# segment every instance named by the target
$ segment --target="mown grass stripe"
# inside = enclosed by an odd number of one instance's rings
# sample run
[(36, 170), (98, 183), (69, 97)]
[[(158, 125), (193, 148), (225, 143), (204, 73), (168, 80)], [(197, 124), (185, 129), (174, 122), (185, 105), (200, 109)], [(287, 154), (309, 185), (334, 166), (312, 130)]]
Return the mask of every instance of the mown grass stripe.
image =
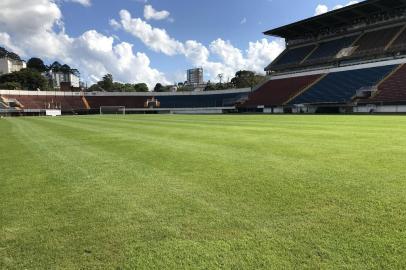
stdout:
[(51, 118), (9, 118), (0, 120), (0, 199), (0, 268), (9, 269), (112, 269), (149, 269), (154, 268), (177, 269), (362, 268), (401, 268), (405, 263), (405, 238), (406, 205), (404, 167), (406, 159), (406, 117), (324, 116), (224, 116), (130, 115), (125, 117), (97, 116)]

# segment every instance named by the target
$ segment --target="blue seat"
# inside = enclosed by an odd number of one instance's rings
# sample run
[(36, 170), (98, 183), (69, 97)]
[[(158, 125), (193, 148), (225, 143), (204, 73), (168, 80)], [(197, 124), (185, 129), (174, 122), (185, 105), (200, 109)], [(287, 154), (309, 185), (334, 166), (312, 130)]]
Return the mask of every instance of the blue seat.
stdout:
[(352, 36), (338, 39), (322, 43), (319, 46), (311, 55), (306, 61), (307, 62), (319, 59), (323, 59), (330, 58), (332, 59), (343, 49), (350, 46), (355, 40), (358, 36), (356, 35)]
[(319, 82), (290, 102), (291, 105), (296, 104), (333, 103), (344, 103), (349, 102), (356, 93), (356, 91), (363, 87), (374, 86), (392, 71), (397, 66), (391, 65), (390, 66), (386, 66), (363, 69), (353, 70), (331, 73), (326, 76)]
[(300, 63), (315, 47), (315, 45), (309, 45), (311, 46), (306, 46), (297, 48), (289, 49), (289, 47), (277, 61), (276, 63), (273, 63), (273, 66), (277, 66), (291, 64)]
[(228, 103), (230, 99), (238, 99), (241, 95), (241, 93), (229, 93), (227, 94), (222, 94), (200, 95), (189, 95), (181, 96), (183, 95), (165, 96), (157, 94), (156, 97), (160, 103), (161, 108), (194, 108), (217, 107), (232, 106)]

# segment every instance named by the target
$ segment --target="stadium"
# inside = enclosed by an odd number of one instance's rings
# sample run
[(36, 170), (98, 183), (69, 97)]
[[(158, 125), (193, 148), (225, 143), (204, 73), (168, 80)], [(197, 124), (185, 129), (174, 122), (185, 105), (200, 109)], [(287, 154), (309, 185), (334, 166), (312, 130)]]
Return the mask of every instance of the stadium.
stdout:
[(110, 92), (0, 90), (0, 269), (406, 269), (406, 179), (405, 175), (406, 153), (406, 95), (406, 0), (368, 0), (270, 30), (263, 34), (285, 39), (286, 48), (274, 61), (264, 68), (267, 74), (265, 81), (251, 88), (193, 92)]
[[(65, 92), (55, 93), (40, 92), (36, 93), (20, 91), (1, 91), (1, 112), (15, 115), (42, 115), (48, 109), (58, 109), (64, 114), (84, 114), (100, 112), (100, 108), (109, 107), (125, 108), (126, 112), (220, 113), (237, 112), (278, 113), (406, 113), (406, 92), (404, 79), (406, 72), (405, 62), (406, 40), (406, 27), (404, 17), (405, 2), (398, 0), (366, 1), (334, 11), (265, 32), (266, 35), (284, 38), (286, 42), (286, 50), (265, 69), (269, 78), (262, 84), (252, 89), (241, 89), (198, 93), (130, 94)], [(148, 101), (153, 98), (159, 102), (153, 104)]]

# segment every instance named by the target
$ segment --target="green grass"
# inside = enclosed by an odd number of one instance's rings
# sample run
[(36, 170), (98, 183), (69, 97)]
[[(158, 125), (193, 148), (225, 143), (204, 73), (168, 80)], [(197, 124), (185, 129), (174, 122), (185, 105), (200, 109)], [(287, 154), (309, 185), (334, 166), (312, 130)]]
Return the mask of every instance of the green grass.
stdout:
[(0, 269), (331, 269), (398, 269), (406, 267), (406, 117), (332, 116), (140, 116), (38, 118), (0, 118)]

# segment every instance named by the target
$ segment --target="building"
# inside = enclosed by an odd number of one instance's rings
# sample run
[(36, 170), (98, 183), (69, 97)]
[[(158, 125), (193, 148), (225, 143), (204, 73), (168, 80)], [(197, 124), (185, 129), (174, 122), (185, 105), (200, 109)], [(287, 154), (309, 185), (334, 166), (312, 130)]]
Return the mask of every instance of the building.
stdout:
[(286, 49), (272, 62), (265, 69), (269, 76), (268, 80), (254, 89), (247, 100), (242, 106), (244, 110), (269, 113), (406, 113), (406, 0), (368, 0), (287, 25), (266, 31), (264, 35), (275, 36), (286, 40)]
[(187, 70), (187, 77), (186, 86), (193, 89), (193, 91), (203, 91), (207, 85), (204, 81), (203, 76), (204, 78), (204, 75), (203, 68), (194, 68), (196, 69), (191, 69)]
[(204, 84), (203, 75), (203, 68), (194, 68), (196, 69), (191, 69), (187, 70), (187, 84), (190, 85), (200, 85)]
[(25, 62), (21, 60), (16, 58), (12, 58), (8, 56), (4, 56), (0, 58), (0, 75), (6, 74), (14, 72), (19, 71), (24, 68), (26, 68), (26, 64)]
[(75, 88), (79, 88), (80, 86), (80, 78), (78, 74), (70, 73), (71, 72), (54, 71), (50, 70), (47, 74), (47, 77), (51, 79), (55, 89), (60, 89), (62, 84), (67, 83), (69, 83), (71, 87)]
[(48, 78), (51, 84), (53, 85), (54, 89), (65, 91), (69, 91), (73, 89), (77, 89), (81, 87), (80, 80), (80, 75), (79, 71), (75, 69), (71, 69), (68, 65), (62, 65), (58, 62), (54, 62), (50, 67), (48, 71), (43, 75)]
[(80, 74), (78, 70), (74, 69), (67, 65), (62, 65), (56, 61), (50, 67), (48, 71), (44, 74), (49, 80), (52, 85), (53, 85), (54, 89), (65, 91), (69, 91), (71, 90), (80, 88)]

